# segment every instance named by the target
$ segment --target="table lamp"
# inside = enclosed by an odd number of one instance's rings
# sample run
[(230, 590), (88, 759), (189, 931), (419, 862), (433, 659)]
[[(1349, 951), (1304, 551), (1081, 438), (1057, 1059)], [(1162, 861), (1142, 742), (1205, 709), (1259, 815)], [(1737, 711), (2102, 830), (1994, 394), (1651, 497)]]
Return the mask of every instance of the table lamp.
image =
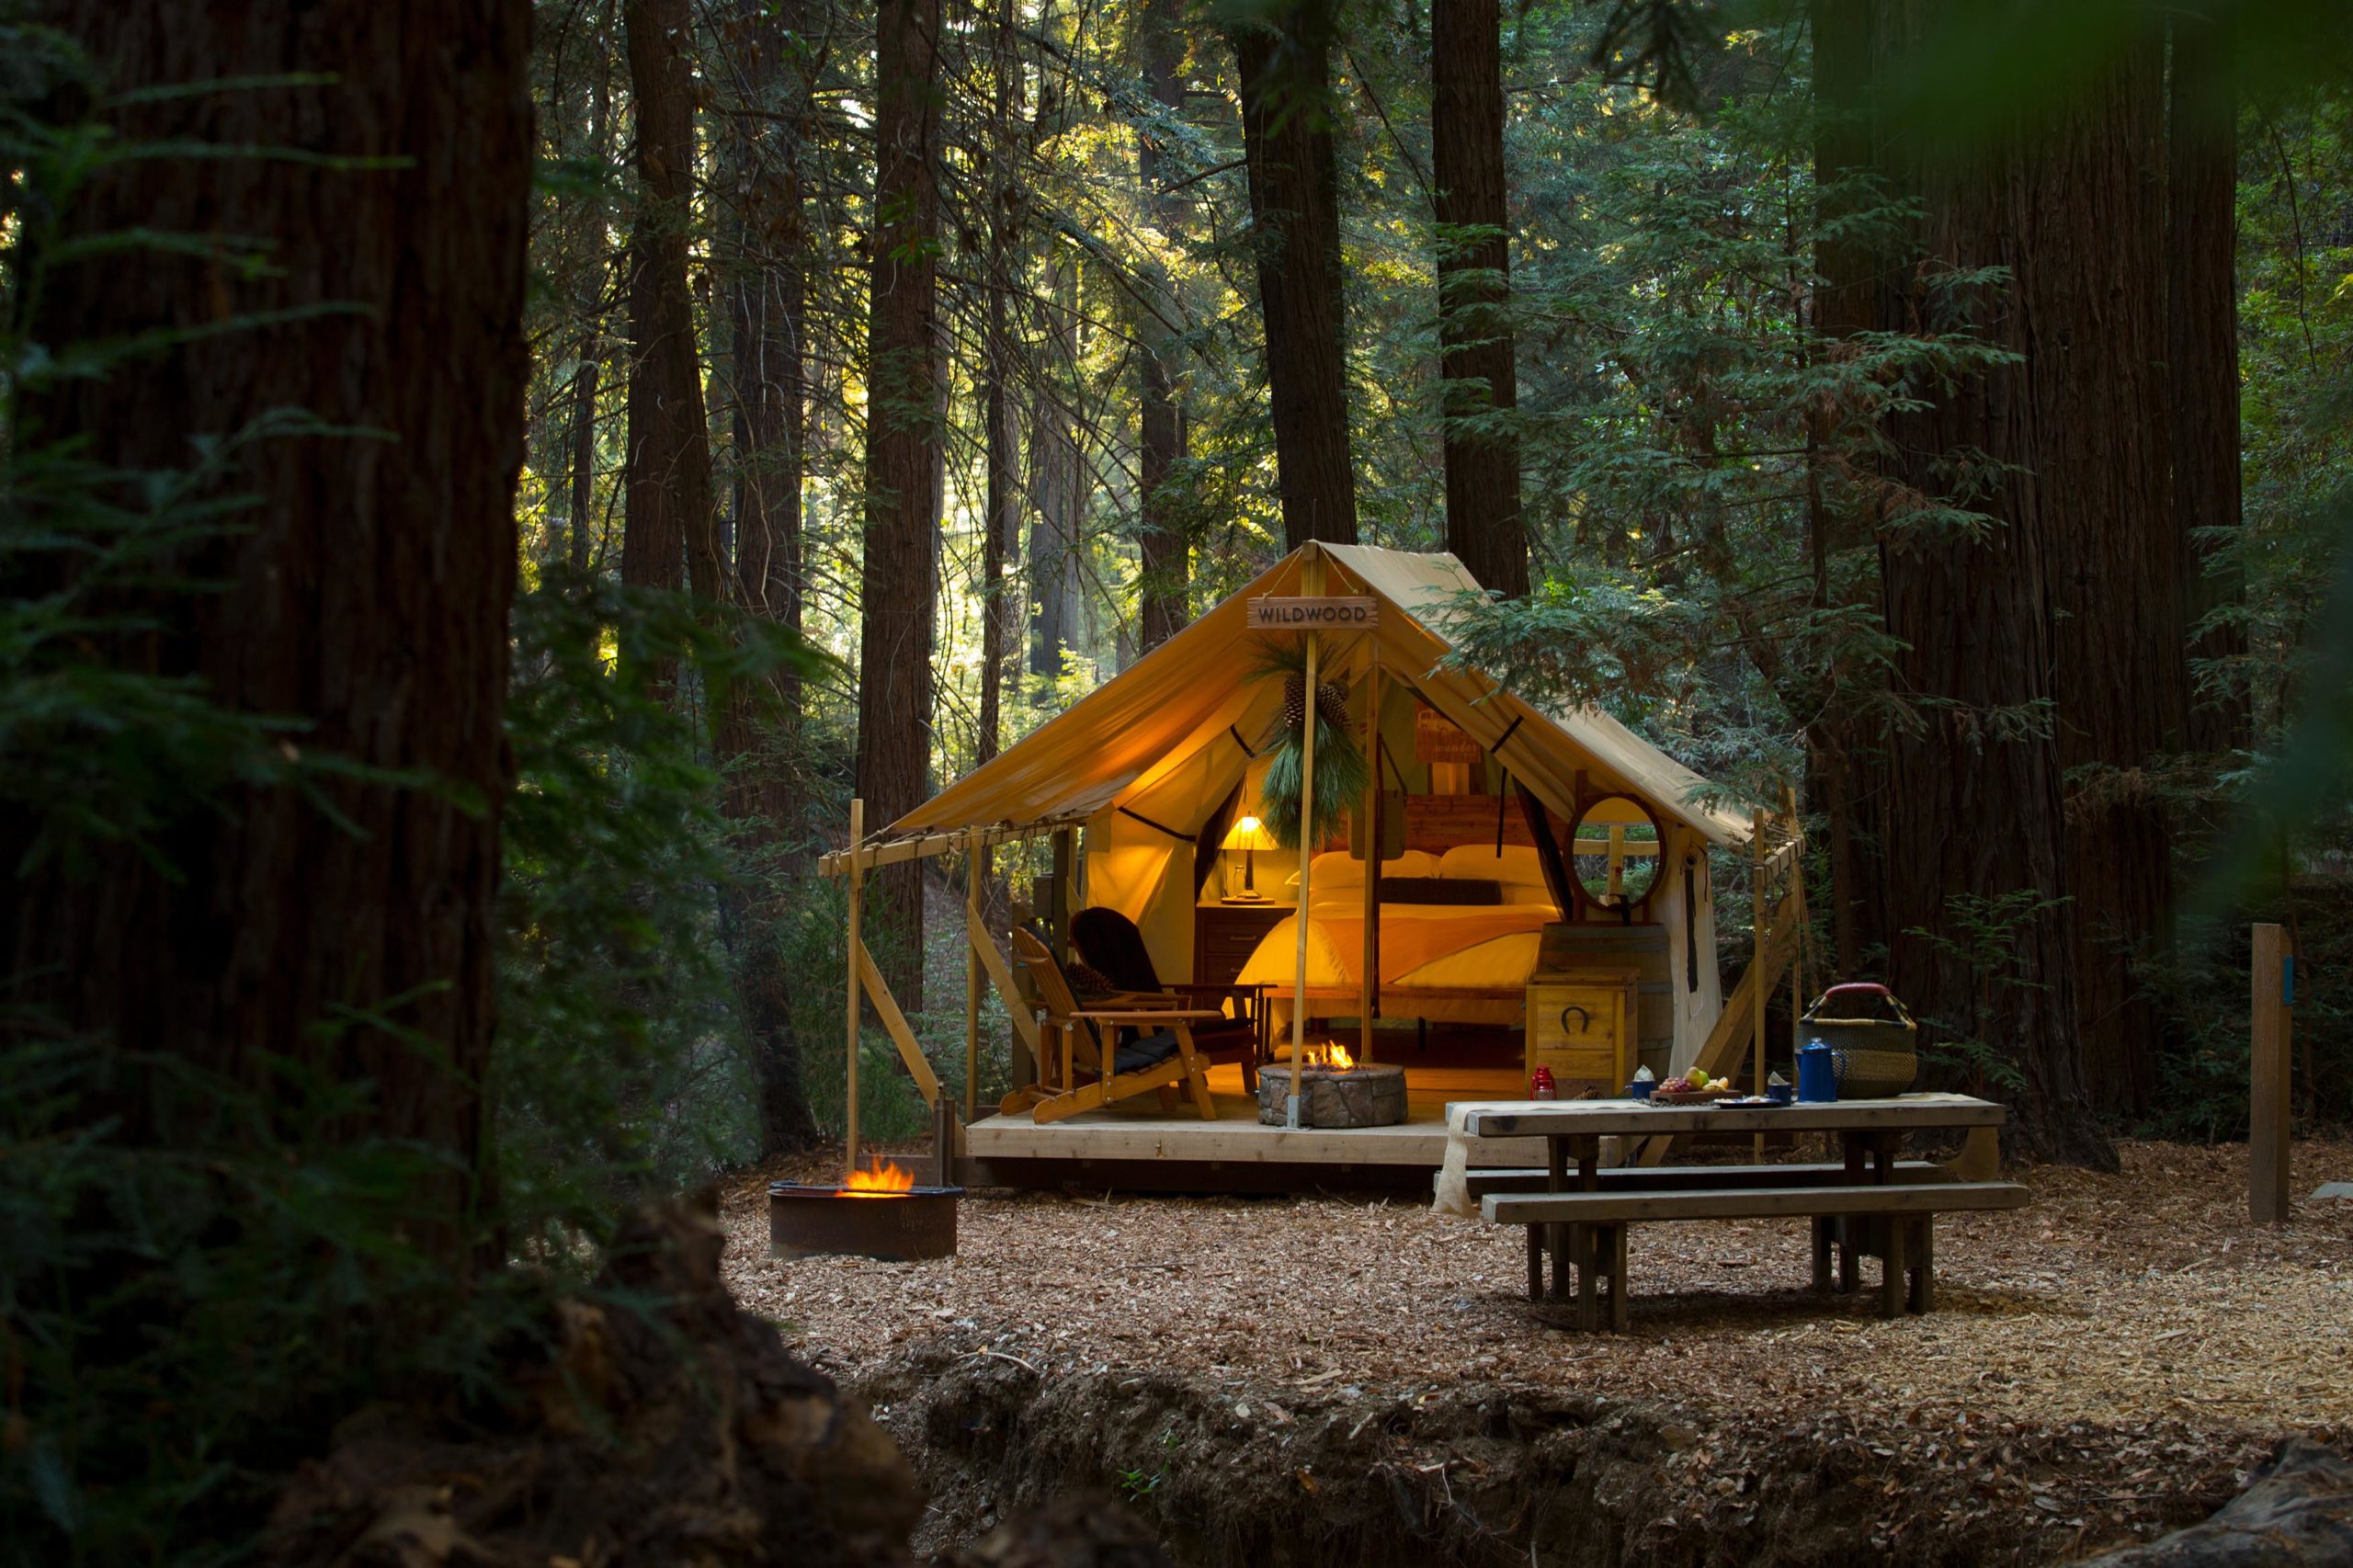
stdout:
[(1229, 901), (1261, 902), (1263, 897), (1255, 891), (1255, 851), (1260, 848), (1273, 849), (1279, 846), (1273, 835), (1256, 816), (1245, 814), (1237, 818), (1222, 841), (1222, 849), (1228, 850), (1241, 849), (1245, 854), (1245, 877), (1243, 893), (1228, 895)]

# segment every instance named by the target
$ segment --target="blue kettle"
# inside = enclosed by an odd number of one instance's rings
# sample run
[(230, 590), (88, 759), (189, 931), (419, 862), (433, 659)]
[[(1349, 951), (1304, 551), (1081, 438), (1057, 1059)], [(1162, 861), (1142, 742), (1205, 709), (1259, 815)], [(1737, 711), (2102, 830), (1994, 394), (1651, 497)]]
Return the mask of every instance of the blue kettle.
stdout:
[(1796, 1099), (1800, 1102), (1826, 1103), (1836, 1101), (1847, 1066), (1846, 1054), (1816, 1038), (1796, 1052)]

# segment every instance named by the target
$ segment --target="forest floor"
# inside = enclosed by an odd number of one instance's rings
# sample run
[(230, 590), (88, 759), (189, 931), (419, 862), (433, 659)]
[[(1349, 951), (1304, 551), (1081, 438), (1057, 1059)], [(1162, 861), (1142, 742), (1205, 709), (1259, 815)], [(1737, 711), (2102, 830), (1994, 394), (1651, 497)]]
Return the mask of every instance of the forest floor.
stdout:
[[(1611, 1450), (1643, 1497), (1616, 1526), (1640, 1561), (1705, 1561), (1708, 1532), (1768, 1524), (1756, 1494), (1789, 1491), (1788, 1466), (1852, 1476), (1836, 1502), (1852, 1548), (1906, 1561), (2056, 1560), (2194, 1521), (2228, 1498), (2282, 1436), (2353, 1439), (2353, 1202), (2302, 1200), (2322, 1181), (2353, 1179), (2353, 1142), (2299, 1144), (2293, 1222), (2274, 1232), (2245, 1221), (2245, 1149), (2126, 1144), (2120, 1174), (2029, 1171), (2034, 1206), (2019, 1213), (1947, 1217), (1938, 1235), (1938, 1312), (1882, 1323), (1872, 1295), (1814, 1297), (1802, 1221), (1643, 1226), (1634, 1236), (1632, 1331), (1576, 1334), (1560, 1310), (1526, 1301), (1520, 1234), (1399, 1201), (1336, 1195), (1199, 1199), (975, 1191), (962, 1204), (960, 1256), (919, 1266), (767, 1256), (764, 1179), (828, 1168), (823, 1159), (736, 1181), (725, 1196), (728, 1281), (744, 1307), (779, 1324), (796, 1352), (870, 1400), (934, 1485), (933, 1545), (967, 1538), (1026, 1492), (1072, 1482), (1125, 1494), (1159, 1524), (1177, 1494), (1216, 1500), (1218, 1490), (1168, 1484), (1208, 1468), (1316, 1493), (1318, 1477), (1390, 1467), (1451, 1505), (1501, 1459), (1471, 1441), (1523, 1422), (1585, 1427), (1622, 1416), (1644, 1434)], [(1103, 1426), (1097, 1453), (1075, 1432), (1029, 1431), (1064, 1473), (1029, 1475), (1008, 1455), (958, 1451), (961, 1427), (1022, 1426), (1059, 1383), (1087, 1391), (1070, 1419)], [(1188, 1523), (1180, 1558), (1229, 1561), (1247, 1529)], [(1474, 1533), (1530, 1562), (1540, 1517), (1521, 1537), (1495, 1522), (1492, 1505)], [(1449, 1424), (1413, 1414), (1440, 1407), (1483, 1411)], [(999, 1380), (985, 1400), (942, 1380)]]

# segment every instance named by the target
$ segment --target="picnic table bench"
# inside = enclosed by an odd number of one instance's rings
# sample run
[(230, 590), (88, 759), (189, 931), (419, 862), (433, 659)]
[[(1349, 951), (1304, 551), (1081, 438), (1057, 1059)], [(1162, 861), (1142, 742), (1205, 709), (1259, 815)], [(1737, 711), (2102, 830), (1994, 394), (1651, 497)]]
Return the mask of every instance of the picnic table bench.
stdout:
[[(1543, 1135), (1549, 1165), (1540, 1173), (1524, 1170), (1472, 1172), (1468, 1184), (1487, 1221), (1527, 1228), (1529, 1299), (1543, 1299), (1543, 1258), (1552, 1256), (1553, 1299), (1574, 1299), (1578, 1327), (1597, 1327), (1605, 1302), (1612, 1328), (1628, 1326), (1627, 1228), (1647, 1221), (1804, 1218), (1812, 1220), (1814, 1287), (1832, 1290), (1832, 1255), (1837, 1253), (1836, 1288), (1854, 1290), (1859, 1256), (1877, 1256), (1881, 1264), (1881, 1314), (1933, 1310), (1934, 1219), (1938, 1213), (2018, 1208), (2029, 1199), (2025, 1187), (2006, 1182), (1947, 1180), (1934, 1165), (1897, 1159), (1904, 1135), (1916, 1130), (1998, 1127), (2006, 1115), (2001, 1107), (1966, 1096), (1920, 1093), (1884, 1099), (1742, 1109), (1698, 1106), (1654, 1107), (1639, 1101), (1506, 1102), (1464, 1108), (1454, 1122), (1467, 1137)], [(1843, 1158), (1832, 1165), (1599, 1167), (1603, 1137), (1633, 1139), (1702, 1130), (1813, 1131), (1837, 1135)]]

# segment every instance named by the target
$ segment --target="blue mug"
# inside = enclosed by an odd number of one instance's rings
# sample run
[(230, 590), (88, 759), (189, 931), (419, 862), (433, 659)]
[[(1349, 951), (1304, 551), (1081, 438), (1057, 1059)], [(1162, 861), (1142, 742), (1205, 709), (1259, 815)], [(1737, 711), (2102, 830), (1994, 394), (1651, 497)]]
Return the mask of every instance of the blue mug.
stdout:
[(1836, 1101), (1847, 1066), (1846, 1054), (1816, 1038), (1796, 1052), (1797, 1081), (1795, 1096), (1798, 1101), (1808, 1103), (1827, 1103)]
[(1645, 1101), (1651, 1098), (1657, 1086), (1654, 1082), (1636, 1080), (1628, 1084), (1625, 1096), (1637, 1101)]
[(1765, 1091), (1765, 1096), (1770, 1102), (1777, 1105), (1785, 1105), (1790, 1102), (1792, 1096), (1791, 1086), (1786, 1084), (1768, 1084)]

